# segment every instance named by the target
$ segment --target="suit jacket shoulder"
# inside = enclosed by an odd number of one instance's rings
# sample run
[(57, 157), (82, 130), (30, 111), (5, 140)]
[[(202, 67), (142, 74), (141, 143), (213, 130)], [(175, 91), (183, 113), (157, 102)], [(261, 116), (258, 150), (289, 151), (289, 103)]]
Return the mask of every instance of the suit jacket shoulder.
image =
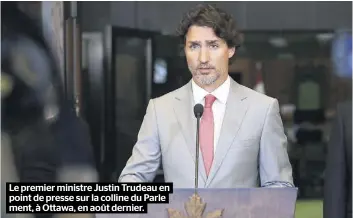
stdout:
[(165, 94), (159, 97), (152, 99), (153, 103), (154, 103), (155, 107), (165, 107), (172, 106), (175, 98), (181, 98), (190, 95), (191, 91), (191, 82), (188, 82), (188, 83), (181, 87), (175, 90)]
[[(345, 138), (345, 145), (347, 146), (348, 152), (351, 151), (352, 143), (352, 102), (350, 101), (346, 101), (348, 102), (343, 102), (337, 105), (337, 117), (338, 115), (340, 120), (341, 120)], [(348, 153), (351, 154), (351, 153), (352, 152)]]
[(234, 81), (238, 87), (237, 90), (244, 93), (244, 96), (250, 101), (250, 105), (248, 106), (253, 107), (262, 110), (267, 110), (272, 104), (277, 103), (278, 105), (278, 100), (274, 98), (258, 92), (247, 87), (242, 85), (238, 84)]
[(351, 173), (352, 159), (352, 101), (348, 101), (338, 104), (337, 109), (337, 116), (340, 116), (340, 120), (342, 121), (342, 128), (344, 139), (344, 143), (346, 151), (346, 153), (347, 163), (350, 168), (349, 170)]

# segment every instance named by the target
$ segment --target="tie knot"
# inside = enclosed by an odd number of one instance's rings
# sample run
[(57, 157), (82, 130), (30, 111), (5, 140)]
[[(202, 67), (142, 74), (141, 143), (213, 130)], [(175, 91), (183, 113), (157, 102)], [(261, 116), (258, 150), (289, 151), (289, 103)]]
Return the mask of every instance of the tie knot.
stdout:
[(205, 98), (205, 108), (211, 108), (213, 104), (216, 99), (216, 97), (210, 94), (208, 94)]

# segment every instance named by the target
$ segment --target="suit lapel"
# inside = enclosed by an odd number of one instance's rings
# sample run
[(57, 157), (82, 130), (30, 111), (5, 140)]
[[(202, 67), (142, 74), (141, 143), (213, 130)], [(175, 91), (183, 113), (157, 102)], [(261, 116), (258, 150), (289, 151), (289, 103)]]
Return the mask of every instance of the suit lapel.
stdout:
[(237, 133), (241, 125), (243, 119), (246, 113), (248, 106), (248, 101), (245, 99), (247, 98), (241, 86), (235, 82), (236, 81), (231, 80), (231, 84), (224, 116), (222, 125), (219, 139), (210, 173), (206, 183), (206, 187), (211, 183), (213, 179), (220, 167), (227, 153), (230, 148)]
[[(192, 95), (192, 91), (191, 82), (190, 82), (180, 89), (175, 98), (175, 102), (173, 107), (181, 130), (186, 142), (186, 144), (195, 164), (196, 162), (196, 127), (197, 121), (194, 115), (193, 109), (194, 105), (194, 101)], [(204, 182), (206, 182), (206, 175), (202, 159), (202, 155), (199, 151), (199, 171)], [(193, 167), (195, 166), (190, 166)]]

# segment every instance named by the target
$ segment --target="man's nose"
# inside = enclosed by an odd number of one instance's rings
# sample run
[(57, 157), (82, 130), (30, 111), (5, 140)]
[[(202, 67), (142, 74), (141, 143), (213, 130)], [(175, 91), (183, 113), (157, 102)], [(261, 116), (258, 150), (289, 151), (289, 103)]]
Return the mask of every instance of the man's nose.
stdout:
[(207, 63), (209, 60), (209, 53), (208, 49), (204, 48), (203, 47), (200, 51), (199, 55), (199, 59), (200, 63)]

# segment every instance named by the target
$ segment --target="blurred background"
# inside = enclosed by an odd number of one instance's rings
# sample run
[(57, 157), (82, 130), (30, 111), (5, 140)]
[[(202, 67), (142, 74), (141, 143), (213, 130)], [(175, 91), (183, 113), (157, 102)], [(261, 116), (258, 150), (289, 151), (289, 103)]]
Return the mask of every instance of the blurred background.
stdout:
[[(60, 71), (66, 97), (72, 101), (78, 116), (87, 123), (98, 175), (101, 181), (116, 181), (132, 151), (149, 99), (157, 97), (182, 86), (191, 79), (183, 52), (178, 40), (173, 34), (184, 12), (200, 2), (63, 2), (19, 2), (21, 9), (40, 23), (44, 34), (50, 40), (50, 44), (60, 65)], [(288, 151), (292, 165), (295, 184), (299, 189), (296, 218), (322, 218), (322, 205), (326, 148), (329, 137), (331, 120), (335, 117), (335, 108), (338, 103), (352, 99), (352, 2), (336, 2), (217, 2), (216, 5), (230, 12), (234, 17), (242, 33), (243, 44), (237, 52), (236, 62), (230, 66), (230, 76), (240, 83), (279, 100), (281, 113), (289, 143)], [(162, 167), (155, 181), (163, 181), (163, 171)]]

